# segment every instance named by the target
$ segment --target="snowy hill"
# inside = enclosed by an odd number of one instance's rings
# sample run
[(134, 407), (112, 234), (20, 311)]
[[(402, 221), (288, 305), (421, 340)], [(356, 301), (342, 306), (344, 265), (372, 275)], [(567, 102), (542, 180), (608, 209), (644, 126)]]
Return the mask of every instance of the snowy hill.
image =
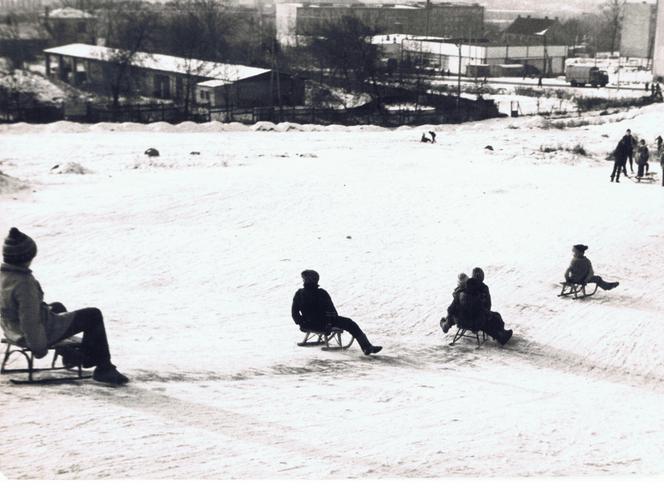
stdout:
[[(664, 261), (664, 229), (658, 212), (664, 208), (664, 190), (659, 184), (609, 183), (612, 163), (604, 159), (628, 127), (651, 143), (658, 134), (664, 104), (617, 115), (586, 117), (587, 125), (555, 131), (536, 117), (437, 127), (438, 144), (419, 144), (420, 133), (431, 128), (321, 127), (285, 124), (229, 125), (50, 124), (0, 126), (1, 170), (13, 185), (0, 193), (0, 232), (16, 225), (36, 239), (40, 251), (32, 267), (49, 301), (62, 300), (70, 309), (98, 305), (104, 312), (115, 363), (133, 379), (126, 389), (110, 389), (90, 384), (19, 388), (0, 378), (1, 417), (0, 470), (10, 478), (317, 478), (655, 474), (664, 473), (664, 341), (659, 337), (664, 287), (658, 268)], [(316, 268), (342, 315), (353, 317), (384, 352), (368, 359), (356, 348), (333, 354), (294, 345), (302, 337), (290, 318), (290, 303), (304, 268)], [(484, 267), (495, 307), (516, 335), (504, 349), (489, 341), (480, 351), (467, 341), (452, 348), (438, 327), (458, 275), (476, 266)], [(596, 272), (621, 286), (580, 301), (558, 298), (559, 282), (571, 256), (571, 244), (585, 242)], [(142, 154), (149, 146), (161, 151), (157, 159)], [(571, 151), (579, 143), (588, 156)]]

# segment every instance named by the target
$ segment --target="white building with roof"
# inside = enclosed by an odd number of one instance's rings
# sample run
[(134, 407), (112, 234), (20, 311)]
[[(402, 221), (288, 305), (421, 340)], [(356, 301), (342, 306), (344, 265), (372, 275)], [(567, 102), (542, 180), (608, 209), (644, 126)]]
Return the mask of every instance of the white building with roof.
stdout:
[[(270, 69), (195, 59), (190, 59), (154, 53), (138, 52), (130, 60), (131, 75), (137, 93), (145, 96), (178, 101), (185, 98), (185, 91), (191, 91), (190, 98), (201, 104), (208, 104), (214, 106), (231, 105), (239, 107), (250, 106), (269, 106), (275, 100), (274, 93), (277, 89), (282, 93), (278, 97), (286, 104), (301, 104), (304, 98), (303, 81), (284, 73), (278, 73), (279, 83), (275, 83), (277, 75)], [(47, 75), (51, 76), (76, 86), (86, 86), (92, 89), (101, 89), (108, 85), (109, 69), (124, 56), (124, 51), (109, 47), (76, 43), (44, 50)]]

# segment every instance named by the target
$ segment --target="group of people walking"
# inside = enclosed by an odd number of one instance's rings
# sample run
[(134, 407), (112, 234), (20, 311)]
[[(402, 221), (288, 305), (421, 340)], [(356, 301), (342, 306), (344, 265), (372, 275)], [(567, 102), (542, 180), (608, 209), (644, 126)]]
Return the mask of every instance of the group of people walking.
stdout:
[[(636, 178), (642, 178), (649, 173), (649, 160), (651, 156), (647, 145), (644, 139), (637, 140), (632, 134), (630, 129), (627, 129), (625, 134), (620, 140), (614, 151), (614, 166), (610, 177), (612, 182), (619, 183), (621, 173), (626, 177), (628, 177), (626, 166), (628, 160), (630, 167), (630, 172), (634, 174), (633, 162), (636, 161), (637, 167)], [(662, 186), (664, 186), (664, 154), (662, 144), (662, 137), (658, 136), (656, 140), (657, 148), (657, 155), (660, 160), (660, 164), (662, 168)]]

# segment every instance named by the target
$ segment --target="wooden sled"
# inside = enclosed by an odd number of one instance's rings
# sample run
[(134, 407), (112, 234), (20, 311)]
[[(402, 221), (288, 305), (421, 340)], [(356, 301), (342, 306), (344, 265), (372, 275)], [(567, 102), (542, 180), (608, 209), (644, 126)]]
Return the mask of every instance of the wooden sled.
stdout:
[(634, 182), (637, 183), (655, 183), (656, 179), (656, 172), (649, 172), (644, 174), (644, 175), (640, 177), (635, 175), (636, 176), (630, 176), (629, 179)]
[[(34, 363), (34, 355), (30, 349), (24, 346), (18, 345), (6, 339), (0, 341), (6, 345), (5, 353), (0, 368), (0, 374), (27, 374), (27, 379), (9, 379), (13, 384), (37, 384), (73, 381), (91, 378), (91, 374), (84, 374), (80, 364), (74, 367), (57, 366), (58, 361), (58, 357), (62, 357), (61, 352), (63, 348), (80, 348), (81, 342), (80, 338), (70, 338), (57, 342), (48, 348), (54, 352), (50, 367), (40, 368), (35, 368)], [(26, 359), (27, 368), (7, 368), (7, 364), (14, 353), (21, 355)], [(35, 378), (35, 373), (42, 372), (62, 372), (64, 371), (71, 372), (68, 376), (64, 376), (41, 378)]]
[(598, 286), (596, 282), (593, 291), (587, 291), (586, 288), (587, 284), (572, 283), (568, 282), (561, 282), (562, 288), (559, 297), (564, 297), (573, 296), (573, 298), (578, 299), (589, 297), (593, 295), (597, 292)]
[[(329, 329), (329, 332), (320, 332), (310, 331), (305, 333), (304, 340), (297, 345), (302, 347), (313, 346), (325, 346), (320, 349), (326, 351), (336, 351), (348, 349), (353, 343), (355, 338), (347, 333), (344, 337), (344, 331), (334, 327)], [(343, 340), (349, 338), (349, 340)]]
[(477, 341), (477, 350), (486, 342), (487, 338), (486, 333), (482, 330), (477, 330), (459, 327), (452, 341), (449, 345), (454, 346), (460, 339), (465, 338), (469, 338)]

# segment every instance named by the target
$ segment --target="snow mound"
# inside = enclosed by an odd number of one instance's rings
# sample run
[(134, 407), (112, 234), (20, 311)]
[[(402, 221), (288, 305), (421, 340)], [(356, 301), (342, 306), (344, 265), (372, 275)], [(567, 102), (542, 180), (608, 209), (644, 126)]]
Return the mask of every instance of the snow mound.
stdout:
[(76, 174), (83, 175), (92, 173), (92, 171), (86, 168), (79, 163), (75, 162), (69, 162), (63, 165), (57, 164), (52, 168), (50, 172), (54, 174)]
[(261, 121), (260, 121), (251, 126), (252, 131), (274, 131), (275, 129), (275, 124), (271, 122)]
[(7, 175), (0, 171), (0, 194), (9, 194), (17, 192), (28, 188), (28, 185), (20, 180)]

